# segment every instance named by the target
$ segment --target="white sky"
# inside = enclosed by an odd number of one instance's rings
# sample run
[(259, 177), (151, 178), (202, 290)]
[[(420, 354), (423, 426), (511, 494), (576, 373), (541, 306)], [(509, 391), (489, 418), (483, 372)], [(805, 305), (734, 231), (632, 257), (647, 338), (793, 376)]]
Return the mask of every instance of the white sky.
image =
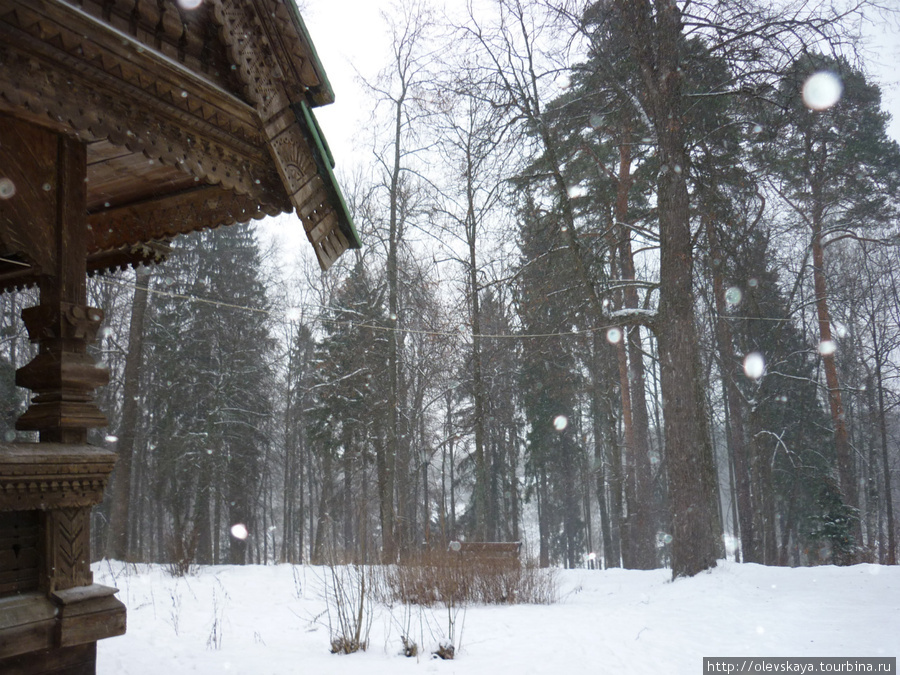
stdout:
[(366, 128), (371, 102), (359, 80), (359, 76), (372, 80), (388, 61), (389, 38), (382, 11), (390, 8), (390, 3), (383, 0), (300, 0), (302, 14), (334, 91), (336, 100), (334, 104), (316, 109), (316, 114), (334, 154), (339, 170), (357, 162), (368, 161), (372, 151), (364, 145), (369, 138)]

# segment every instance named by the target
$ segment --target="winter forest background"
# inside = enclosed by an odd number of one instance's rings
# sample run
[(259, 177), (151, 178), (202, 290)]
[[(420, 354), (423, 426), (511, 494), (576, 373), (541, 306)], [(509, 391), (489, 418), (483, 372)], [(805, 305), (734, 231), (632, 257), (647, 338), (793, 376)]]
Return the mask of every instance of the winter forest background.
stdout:
[[(691, 575), (725, 556), (770, 565), (896, 563), (900, 449), (900, 148), (886, 133), (887, 120), (857, 37), (860, 21), (898, 21), (872, 3), (612, 1), (492, 0), (449, 18), (421, 2), (400, 4), (385, 18), (392, 48), (379, 77), (367, 81), (372, 123), (358, 132), (369, 145), (341, 182), (365, 246), (322, 275), (311, 258), (289, 259), (251, 225), (222, 228), (173, 241), (165, 265), (91, 279), (89, 302), (107, 314), (96, 356), (110, 368), (111, 382), (99, 396), (111, 426), (93, 439), (121, 453), (112, 485), (93, 519), (94, 556), (170, 563), (390, 561), (446, 546), (451, 540), (522, 541), (542, 565), (651, 568), (667, 565), (678, 575)], [(34, 298), (2, 295), (2, 426), (8, 440), (26, 403), (12, 373), (34, 355), (18, 315)]]

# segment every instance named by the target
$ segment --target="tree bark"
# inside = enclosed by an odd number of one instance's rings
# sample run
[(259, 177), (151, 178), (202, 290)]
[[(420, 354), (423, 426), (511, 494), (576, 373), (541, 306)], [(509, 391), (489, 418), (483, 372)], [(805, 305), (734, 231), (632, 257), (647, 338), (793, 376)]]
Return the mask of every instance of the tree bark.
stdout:
[(881, 446), (882, 471), (884, 479), (884, 499), (886, 511), (886, 523), (888, 540), (887, 565), (897, 565), (897, 548), (894, 521), (892, 491), (891, 468), (888, 449), (888, 438), (883, 380), (882, 376), (883, 366), (883, 356), (877, 337), (877, 330), (875, 322), (871, 322), (871, 327), (875, 357), (875, 370), (878, 394), (878, 424)]
[(495, 525), (491, 516), (494, 510), (488, 507), (488, 474), (484, 446), (485, 406), (484, 387), (482, 371), (481, 328), (476, 242), (476, 228), (471, 183), (467, 188), (468, 210), (466, 224), (468, 251), (468, 284), (469, 288), (471, 319), (473, 335), (472, 350), (473, 387), (475, 452), (475, 492), (474, 499), (476, 522), (476, 538), (485, 541), (488, 533), (495, 531)]
[(692, 287), (693, 269), (693, 245), (690, 226), (690, 207), (686, 179), (688, 164), (683, 125), (684, 107), (681, 90), (683, 77), (679, 63), (679, 45), (682, 39), (681, 14), (674, 0), (616, 0), (616, 7), (623, 15), (631, 50), (641, 71), (644, 105), (654, 125), (659, 153), (658, 205), (660, 234), (660, 297), (657, 329), (665, 426), (665, 441), (669, 480), (669, 494), (673, 524), (672, 563), (674, 577), (691, 576), (715, 566), (721, 544), (716, 499), (716, 481), (698, 358), (698, 343)]
[[(840, 385), (837, 374), (835, 354), (833, 348), (820, 349), (828, 394), (829, 407), (833, 424), (839, 483), (846, 504), (858, 512), (859, 499), (847, 426)], [(813, 269), (816, 309), (819, 329), (820, 344), (830, 347), (833, 343), (830, 314), (827, 298), (827, 287), (822, 236), (822, 221), (821, 210), (817, 205), (812, 216), (812, 241)], [(861, 545), (861, 528), (860, 519), (855, 517), (851, 531), (857, 545)], [(815, 194), (817, 184), (813, 182), (813, 190)], [(821, 204), (821, 200), (816, 199), (816, 204)]]
[[(604, 557), (607, 568), (616, 568), (622, 566), (620, 526), (622, 504), (621, 465), (616, 435), (611, 427), (615, 426), (603, 386), (608, 380), (606, 369), (602, 363), (605, 339), (595, 332), (593, 341), (592, 366), (593, 385), (591, 393), (594, 445), (596, 492), (600, 514)], [(608, 461), (609, 471), (605, 469)]]
[[(655, 536), (652, 509), (653, 494), (649, 450), (649, 423), (645, 394), (645, 378), (640, 326), (634, 325), (626, 329), (618, 346), (623, 415), (626, 439), (626, 452), (634, 469), (634, 500), (629, 506), (631, 565), (625, 565), (635, 569), (653, 569), (656, 565)], [(639, 299), (636, 287), (629, 283), (637, 280), (631, 244), (631, 233), (627, 225), (629, 194), (632, 183), (631, 170), (632, 161), (629, 126), (625, 125), (621, 135), (615, 213), (615, 230), (618, 234), (618, 257), (622, 281), (625, 285), (623, 296), (625, 309), (638, 309)]]
[(142, 356), (144, 319), (148, 302), (148, 290), (151, 274), (147, 268), (142, 267), (136, 271), (134, 296), (132, 306), (129, 333), (129, 347), (125, 362), (123, 393), (122, 424), (117, 446), (119, 456), (113, 482), (112, 497), (107, 556), (119, 560), (128, 560), (132, 551), (129, 547), (129, 509), (131, 493), (131, 477), (138, 418)]

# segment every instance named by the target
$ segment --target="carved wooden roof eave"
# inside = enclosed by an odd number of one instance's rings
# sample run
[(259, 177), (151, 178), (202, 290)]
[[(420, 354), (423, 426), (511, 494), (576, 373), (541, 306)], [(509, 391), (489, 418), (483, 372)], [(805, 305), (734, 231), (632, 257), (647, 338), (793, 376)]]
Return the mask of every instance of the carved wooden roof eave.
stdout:
[[(323, 161), (300, 116), (293, 111), (298, 102), (319, 105), (331, 102), (334, 97), (299, 12), (288, 3), (269, 0), (208, 0), (209, 14), (217, 20), (223, 40), (253, 106), (238, 100), (235, 96), (83, 10), (64, 2), (19, 3), (1, 0), (0, 11), (0, 112), (24, 110), (31, 118), (43, 116), (86, 142), (103, 139), (193, 176), (204, 184), (219, 185), (259, 203), (257, 210), (241, 208), (253, 218), (296, 210), (324, 269), (345, 249), (360, 245), (330, 169), (323, 171)], [(191, 225), (181, 220), (185, 227), (166, 230), (166, 237), (226, 221)], [(102, 250), (120, 251), (136, 242), (131, 239), (106, 242)], [(267, 56), (278, 56), (274, 67)], [(147, 78), (147, 71), (164, 76)]]
[[(284, 22), (277, 28), (271, 24), (279, 16), (277, 12), (248, 15), (237, 0), (209, 0), (217, 22), (221, 25), (223, 41), (228, 45), (230, 56), (245, 87), (245, 97), (254, 103), (263, 125), (265, 138), (286, 190), (313, 247), (321, 267), (326, 271), (347, 248), (359, 248), (361, 244), (331, 169), (333, 163), (325, 148), (310, 108), (309, 86), (292, 86), (281, 67), (273, 68), (269, 65), (273, 60), (282, 64), (289, 60), (282, 53), (283, 43), (279, 37), (285, 35)], [(330, 94), (326, 78), (312, 83), (324, 87), (321, 91)], [(293, 33), (304, 30), (292, 19)], [(313, 63), (312, 51), (307, 54), (307, 63)]]
[[(296, 3), (292, 1), (286, 2), (276, 1), (276, 11), (271, 14), (279, 24), (281, 29), (280, 33), (288, 43), (292, 45), (292, 53), (303, 52), (308, 56), (297, 70), (297, 75), (304, 83), (307, 88), (307, 101), (313, 108), (334, 103), (335, 95), (323, 65), (319, 57), (313, 41)], [(318, 84), (313, 83), (304, 75), (308, 71), (312, 72)], [(293, 30), (287, 29), (284, 18), (285, 13), (291, 22)]]
[[(116, 272), (131, 267), (155, 265), (165, 261), (170, 251), (167, 242), (180, 233), (176, 223), (181, 219), (198, 220), (205, 223), (204, 227), (194, 229), (210, 229), (247, 222), (283, 213), (282, 209), (261, 207), (251, 199), (216, 186), (205, 186), (164, 199), (152, 200), (136, 205), (130, 205), (93, 214), (88, 217), (89, 238), (86, 272), (90, 275)], [(19, 261), (0, 259), (0, 292), (22, 290), (36, 285), (40, 271), (38, 267)], [(123, 233), (130, 234), (130, 240), (122, 245)]]
[(253, 107), (178, 63), (81, 10), (64, 3), (43, 3), (27, 8), (17, 4), (4, 13), (0, 2), (0, 58), (5, 67), (0, 70), (0, 108), (13, 113), (22, 109), (48, 118), (87, 143), (101, 138), (166, 165), (179, 169), (207, 183), (218, 184), (267, 202), (284, 193), (263, 145), (258, 119)]

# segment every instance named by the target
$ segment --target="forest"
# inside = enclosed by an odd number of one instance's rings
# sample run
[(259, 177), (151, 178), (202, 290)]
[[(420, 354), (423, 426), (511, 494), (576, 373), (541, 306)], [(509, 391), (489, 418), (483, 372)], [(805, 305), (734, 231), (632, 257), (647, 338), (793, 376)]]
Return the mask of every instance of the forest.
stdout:
[[(875, 3), (744, 0), (490, 0), (448, 17), (421, 1), (404, 3), (384, 17), (392, 45), (378, 77), (365, 82), (372, 122), (360, 134), (368, 144), (339, 176), (365, 248), (347, 253), (325, 274), (310, 257), (290, 261), (250, 223), (172, 240), (165, 264), (90, 279), (89, 302), (107, 316), (94, 355), (111, 373), (97, 400), (111, 422), (91, 440), (120, 454), (105, 502), (93, 511), (93, 555), (172, 564), (395, 562), (457, 541), (520, 541), (541, 566), (648, 569), (669, 566), (675, 576), (692, 576), (726, 558), (777, 566), (897, 562), (900, 446), (900, 156), (858, 33), (860, 22), (898, 19)], [(2, 295), (0, 310), (0, 431), (11, 441), (27, 395), (13, 386), (14, 372), (34, 355), (19, 314), (36, 299), (26, 293)]]

